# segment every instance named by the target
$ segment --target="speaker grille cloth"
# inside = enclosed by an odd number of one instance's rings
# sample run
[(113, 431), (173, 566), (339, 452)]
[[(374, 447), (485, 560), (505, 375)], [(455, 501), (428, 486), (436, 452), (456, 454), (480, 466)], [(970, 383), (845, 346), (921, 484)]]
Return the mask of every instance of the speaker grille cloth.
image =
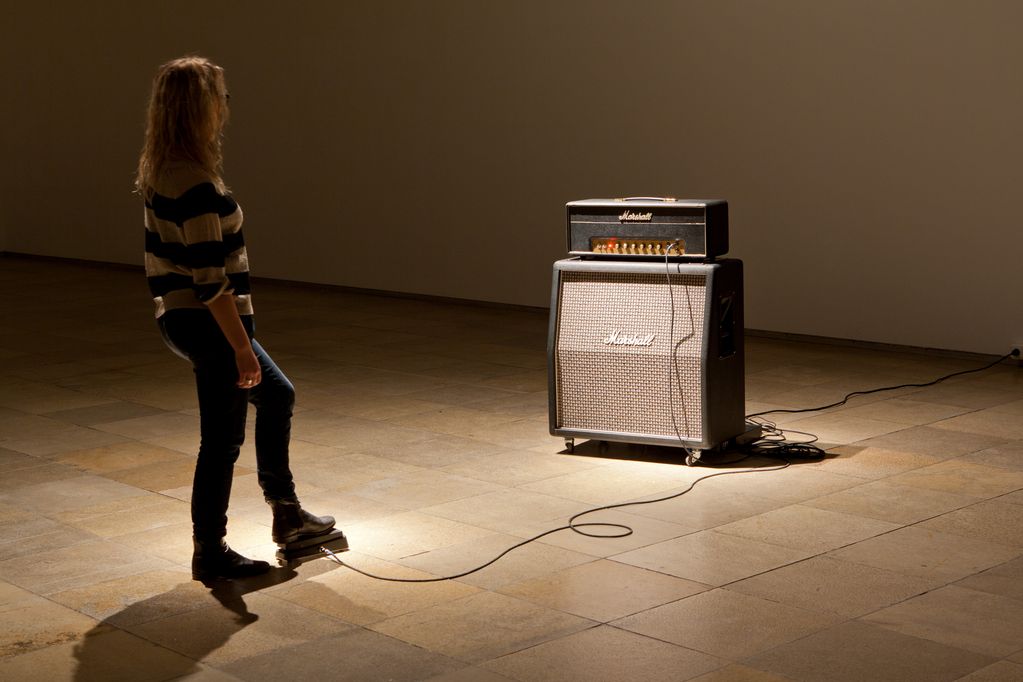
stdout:
[[(559, 427), (676, 437), (677, 431), (687, 440), (702, 440), (702, 362), (706, 276), (671, 274), (671, 293), (674, 297), (674, 332), (671, 326), (671, 302), (666, 275), (596, 272), (562, 272), (556, 353), (557, 415)], [(605, 342), (615, 333), (632, 337), (654, 336), (650, 345), (616, 345)], [(675, 369), (671, 369), (671, 342), (676, 346)], [(673, 424), (669, 403), (673, 404), (675, 419)]]

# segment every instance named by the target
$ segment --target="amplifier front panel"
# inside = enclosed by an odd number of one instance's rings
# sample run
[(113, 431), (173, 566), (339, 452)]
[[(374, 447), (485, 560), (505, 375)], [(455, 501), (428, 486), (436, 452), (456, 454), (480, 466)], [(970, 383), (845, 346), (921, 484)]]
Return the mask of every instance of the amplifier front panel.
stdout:
[[(670, 294), (666, 271), (662, 274), (568, 271), (561, 273), (555, 346), (556, 416), (558, 428), (671, 437), (702, 441), (703, 350), (706, 324), (707, 276), (672, 273)], [(675, 310), (672, 321), (672, 296)]]

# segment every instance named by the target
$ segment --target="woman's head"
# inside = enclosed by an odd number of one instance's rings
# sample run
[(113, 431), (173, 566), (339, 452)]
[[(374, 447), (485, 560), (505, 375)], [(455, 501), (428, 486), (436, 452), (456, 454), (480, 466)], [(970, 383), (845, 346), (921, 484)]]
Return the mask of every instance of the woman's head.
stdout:
[(151, 187), (155, 178), (169, 160), (185, 160), (195, 163), (213, 176), (219, 189), (223, 190), (220, 171), (222, 161), (221, 142), (222, 132), (228, 117), (227, 92), (222, 68), (202, 57), (190, 56), (173, 60), (159, 67), (154, 78), (147, 116), (145, 140), (139, 163), (135, 186), (140, 190)]

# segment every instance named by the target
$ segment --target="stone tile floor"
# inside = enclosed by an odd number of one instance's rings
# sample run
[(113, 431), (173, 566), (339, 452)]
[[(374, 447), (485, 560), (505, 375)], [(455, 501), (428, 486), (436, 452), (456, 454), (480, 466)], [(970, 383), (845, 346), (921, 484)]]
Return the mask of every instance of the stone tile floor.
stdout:
[[(492, 681), (501, 680), (1022, 680), (1023, 661), (1023, 370), (1011, 363), (930, 387), (870, 395), (828, 412), (777, 416), (782, 426), (818, 434), (829, 453), (826, 460), (705, 480), (679, 499), (596, 514), (591, 519), (628, 524), (636, 533), (622, 539), (596, 539), (560, 532), (523, 547), (483, 571), (450, 582), (383, 583), (322, 559), (293, 568), (277, 567), (266, 579), (209, 588), (190, 580), (189, 482), (198, 436), (190, 368), (162, 347), (140, 272), (96, 265), (2, 257), (0, 272), (0, 680), (246, 680), (287, 679)], [(573, 455), (547, 433), (545, 313), (411, 300), (256, 281), (258, 336), (299, 389), (292, 458), (301, 497), (314, 512), (335, 514), (352, 542), (346, 561), (367, 571), (402, 578), (428, 578), (461, 572), (589, 507), (677, 492), (715, 468), (679, 466), (677, 451), (583, 444)], [(929, 379), (980, 364), (977, 360), (752, 338), (748, 339), (748, 411), (821, 405), (854, 390)], [(247, 444), (237, 468), (228, 540), (242, 552), (271, 560), (270, 515), (257, 488), (253, 450)], [(768, 460), (748, 459), (730, 470), (768, 466)]]

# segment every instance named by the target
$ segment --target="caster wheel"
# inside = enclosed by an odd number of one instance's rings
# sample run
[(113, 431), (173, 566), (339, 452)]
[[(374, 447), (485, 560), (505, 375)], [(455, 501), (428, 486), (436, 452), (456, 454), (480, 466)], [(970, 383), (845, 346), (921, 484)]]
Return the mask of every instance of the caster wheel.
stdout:
[(685, 464), (690, 467), (697, 466), (699, 463), (699, 453), (695, 454), (687, 454), (685, 458)]
[(566, 439), (564, 442), (565, 446), (565, 450), (569, 453), (574, 453), (574, 439)]

